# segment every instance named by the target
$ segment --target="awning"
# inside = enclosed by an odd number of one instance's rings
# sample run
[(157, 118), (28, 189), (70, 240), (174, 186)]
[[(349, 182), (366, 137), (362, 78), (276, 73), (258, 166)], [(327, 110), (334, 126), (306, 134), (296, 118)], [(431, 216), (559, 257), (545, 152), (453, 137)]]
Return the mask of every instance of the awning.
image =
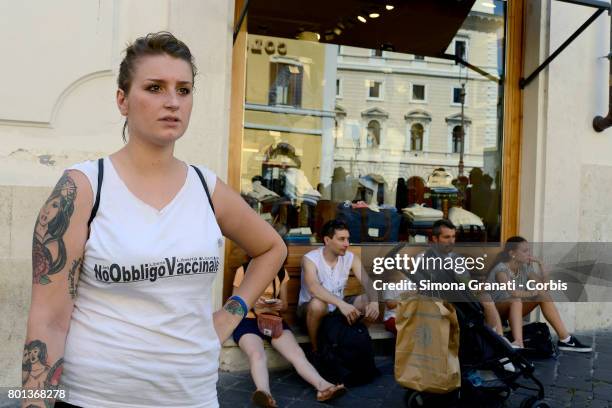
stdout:
[(320, 42), (430, 56), (440, 56), (445, 51), (470, 12), (476, 0), (271, 0), (249, 0), (248, 5), (248, 22), (247, 31), (252, 34), (289, 38), (295, 38), (302, 30), (320, 34)]

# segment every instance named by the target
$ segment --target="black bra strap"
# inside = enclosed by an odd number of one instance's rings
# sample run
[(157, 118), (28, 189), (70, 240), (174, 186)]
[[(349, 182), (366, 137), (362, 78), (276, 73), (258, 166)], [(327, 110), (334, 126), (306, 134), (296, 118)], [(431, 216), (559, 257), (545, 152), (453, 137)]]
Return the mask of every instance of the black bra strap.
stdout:
[(95, 200), (88, 223), (88, 229), (96, 215), (99, 207), (100, 201), (101, 189), (104, 173), (104, 169), (103, 158), (98, 159), (98, 176), (97, 191)]
[(202, 184), (208, 199), (211, 208), (213, 212), (214, 213), (215, 213), (215, 209), (212, 200), (207, 184), (203, 175), (199, 168), (194, 165), (190, 166), (193, 167), (197, 174)]
[[(88, 223), (88, 229), (91, 224), (97, 213), (99, 206), (100, 202), (101, 190), (104, 174), (104, 165), (103, 158), (98, 159), (98, 178), (97, 191), (95, 200)], [(200, 169), (192, 165), (192, 166), (198, 175), (202, 184), (206, 194), (213, 213), (215, 212), (214, 208), (208, 187), (203, 175), (200, 170)]]

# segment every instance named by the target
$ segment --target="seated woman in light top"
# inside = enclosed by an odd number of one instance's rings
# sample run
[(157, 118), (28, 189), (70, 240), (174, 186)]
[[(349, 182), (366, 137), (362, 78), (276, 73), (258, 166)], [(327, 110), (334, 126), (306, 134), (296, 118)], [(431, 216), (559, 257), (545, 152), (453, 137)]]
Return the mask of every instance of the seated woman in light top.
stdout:
[[(261, 333), (258, 327), (256, 315), (260, 313), (269, 313), (278, 315), (287, 310), (287, 283), (290, 277), (282, 266), (277, 275), (258, 300), (248, 314), (234, 330), (233, 339), (248, 356), (251, 373), (256, 389), (252, 397), (253, 402), (260, 407), (271, 408), (278, 407), (270, 392), (269, 379), (266, 357), (263, 340), (267, 341), (284, 357), (293, 365), (299, 375), (317, 390), (317, 401), (321, 402), (330, 400), (343, 394), (347, 391), (342, 384), (334, 385), (323, 378), (306, 358), (304, 352), (299, 346), (291, 330), (284, 320), (282, 335), (274, 339)], [(234, 291), (240, 286), (245, 276), (249, 262), (237, 269), (233, 283)]]
[[(508, 319), (510, 324), (514, 341), (513, 346), (517, 348), (523, 348), (523, 317), (539, 306), (544, 316), (556, 332), (559, 338), (557, 345), (560, 350), (582, 352), (588, 352), (593, 351), (591, 347), (583, 344), (575, 337), (568, 332), (550, 295), (544, 291), (516, 290), (512, 291), (498, 291), (491, 294), (502, 319)], [(542, 281), (546, 276), (542, 262), (531, 255), (529, 244), (524, 238), (516, 236), (508, 239), (503, 250), (498, 256), (489, 277), (490, 281), (505, 282), (515, 282), (515, 288), (526, 287), (527, 281), (531, 279)], [(539, 270), (537, 274), (533, 267), (533, 263), (537, 264)]]

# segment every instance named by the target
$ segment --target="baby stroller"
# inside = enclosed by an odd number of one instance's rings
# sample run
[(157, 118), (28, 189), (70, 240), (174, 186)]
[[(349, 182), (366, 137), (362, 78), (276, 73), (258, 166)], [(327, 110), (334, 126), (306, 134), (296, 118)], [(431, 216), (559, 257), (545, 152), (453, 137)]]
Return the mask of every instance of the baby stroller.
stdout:
[[(440, 395), (408, 390), (405, 395), (405, 403), (408, 408), (425, 407), (477, 407), (488, 408), (501, 407), (514, 390), (522, 388), (534, 391), (536, 394), (525, 398), (519, 408), (550, 408), (544, 400), (544, 386), (534, 375), (535, 368), (532, 364), (511, 347), (509, 343), (487, 326), (484, 322), (484, 315), (478, 302), (453, 302), (459, 323), (460, 331), (459, 361), (461, 372), (461, 388), (446, 395)], [(533, 386), (517, 381), (522, 378), (529, 380)]]
[[(528, 396), (520, 403), (520, 408), (550, 408), (549, 404), (544, 401), (544, 387), (534, 374), (535, 368), (533, 364), (511, 347), (508, 341), (499, 335), (485, 324), (484, 312), (477, 298), (470, 291), (428, 294), (439, 299), (445, 299), (455, 307), (459, 329), (459, 364), (461, 375), (461, 385), (458, 390), (442, 395), (423, 392), (407, 389), (405, 396), (405, 403), (408, 408), (425, 407), (467, 407), (492, 408), (501, 407), (514, 390), (521, 388), (534, 391), (535, 395)], [(452, 273), (437, 272), (435, 277), (438, 282), (442, 280), (450, 281), (455, 279)], [(434, 278), (428, 274), (427, 279)], [(410, 277), (414, 280), (415, 276)]]

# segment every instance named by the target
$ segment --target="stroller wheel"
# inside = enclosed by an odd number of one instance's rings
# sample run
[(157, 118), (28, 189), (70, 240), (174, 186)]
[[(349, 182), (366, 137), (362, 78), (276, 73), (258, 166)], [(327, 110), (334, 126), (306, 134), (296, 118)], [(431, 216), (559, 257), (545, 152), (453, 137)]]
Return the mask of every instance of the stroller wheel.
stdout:
[(425, 403), (424, 398), (422, 394), (416, 391), (407, 391), (404, 398), (405, 402), (405, 406), (408, 408), (415, 408), (424, 407)]
[(540, 400), (536, 397), (535, 396), (531, 396), (524, 399), (521, 403), (520, 408), (550, 408), (550, 405), (546, 402), (542, 400)]

